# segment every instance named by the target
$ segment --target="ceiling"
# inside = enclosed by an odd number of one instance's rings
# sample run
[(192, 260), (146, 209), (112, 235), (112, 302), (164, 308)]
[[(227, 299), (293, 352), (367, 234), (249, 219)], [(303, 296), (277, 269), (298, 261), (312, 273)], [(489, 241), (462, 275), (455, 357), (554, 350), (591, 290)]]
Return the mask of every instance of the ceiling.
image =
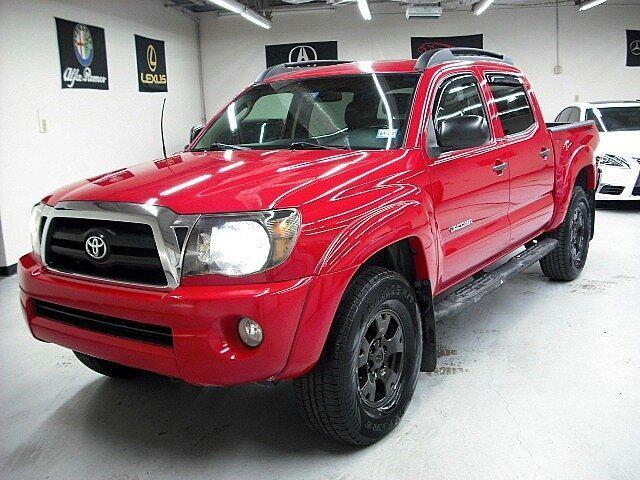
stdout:
[[(272, 12), (299, 10), (336, 9), (342, 6), (355, 4), (356, 0), (236, 0), (240, 3), (270, 18)], [(481, 0), (368, 0), (369, 4), (393, 4), (405, 6), (416, 5), (439, 5), (445, 10), (471, 10), (472, 5)], [(166, 0), (164, 5), (191, 14), (197, 14), (207, 12), (216, 12), (222, 14), (229, 14), (226, 10), (206, 0)], [(501, 7), (519, 7), (552, 6), (556, 5), (556, 0), (495, 0), (491, 8)], [(558, 0), (558, 5), (567, 6), (577, 5), (585, 0)], [(640, 0), (614, 0), (609, 3), (624, 4), (640, 5)]]

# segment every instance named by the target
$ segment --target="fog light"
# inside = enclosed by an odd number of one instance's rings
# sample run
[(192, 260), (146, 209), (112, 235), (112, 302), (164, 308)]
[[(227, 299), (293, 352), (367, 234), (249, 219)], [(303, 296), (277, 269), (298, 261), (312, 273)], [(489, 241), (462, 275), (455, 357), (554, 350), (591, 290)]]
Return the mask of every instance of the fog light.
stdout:
[(238, 327), (239, 334), (242, 341), (246, 344), (251, 347), (256, 347), (262, 342), (263, 336), (263, 332), (261, 327), (258, 323), (251, 319), (247, 317), (243, 317), (239, 322)]

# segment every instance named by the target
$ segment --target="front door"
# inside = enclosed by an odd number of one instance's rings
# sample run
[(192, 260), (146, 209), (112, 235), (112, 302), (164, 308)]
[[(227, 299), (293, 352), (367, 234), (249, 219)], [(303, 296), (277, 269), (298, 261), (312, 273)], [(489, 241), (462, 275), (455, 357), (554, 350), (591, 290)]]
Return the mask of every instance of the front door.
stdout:
[[(467, 276), (488, 260), (504, 252), (510, 240), (510, 227), (508, 217), (509, 187), (509, 170), (506, 166), (493, 134), (492, 138), (486, 145), (443, 153), (436, 158), (428, 158), (437, 227), (441, 244), (441, 255), (439, 272), (440, 290), (448, 287)], [(456, 116), (471, 115), (483, 117), (490, 124), (487, 107), (480, 90), (478, 78), (470, 72), (443, 80), (435, 96), (434, 108), (429, 119), (436, 132), (440, 121)]]

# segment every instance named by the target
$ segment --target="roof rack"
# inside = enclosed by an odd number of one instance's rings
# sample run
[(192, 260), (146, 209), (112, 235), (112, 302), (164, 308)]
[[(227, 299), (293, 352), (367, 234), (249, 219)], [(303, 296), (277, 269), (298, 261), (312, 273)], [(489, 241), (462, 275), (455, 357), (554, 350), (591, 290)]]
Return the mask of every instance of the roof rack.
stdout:
[(301, 68), (306, 68), (324, 66), (335, 65), (353, 62), (349, 60), (313, 60), (315, 61), (297, 62), (291, 62), (275, 65), (264, 70), (256, 79), (254, 83), (260, 83), (271, 77), (285, 73), (292, 69)]
[(481, 49), (461, 47), (443, 48), (430, 50), (422, 54), (418, 59), (415, 66), (415, 70), (422, 72), (427, 68), (436, 65), (451, 61), (462, 60), (490, 60), (511, 65), (514, 65), (513, 60), (509, 56)]

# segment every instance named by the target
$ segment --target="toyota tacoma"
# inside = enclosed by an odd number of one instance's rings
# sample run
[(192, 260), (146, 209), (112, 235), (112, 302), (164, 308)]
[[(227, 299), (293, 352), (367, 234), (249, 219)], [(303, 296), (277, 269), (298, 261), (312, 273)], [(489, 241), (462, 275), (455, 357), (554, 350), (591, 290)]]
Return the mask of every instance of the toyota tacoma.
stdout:
[(427, 51), (417, 60), (362, 62), (331, 61), (284, 64), (269, 68), (202, 128), (193, 128), (191, 142), (181, 153), (72, 184), (45, 197), (33, 210), (30, 221), (33, 251), (19, 260), (21, 304), (33, 337), (71, 349), (84, 365), (104, 375), (131, 378), (145, 370), (199, 385), (227, 386), (292, 379), (300, 409), (309, 426), (335, 440), (356, 445), (370, 445), (389, 433), (399, 422), (413, 394), (420, 371), (436, 369), (436, 321), (462, 311), (538, 260), (545, 275), (556, 282), (574, 280), (584, 268), (594, 227), (594, 195), (599, 181), (593, 153), (599, 137), (594, 122), (546, 125), (528, 80), (507, 56), (481, 50), (456, 48)]

